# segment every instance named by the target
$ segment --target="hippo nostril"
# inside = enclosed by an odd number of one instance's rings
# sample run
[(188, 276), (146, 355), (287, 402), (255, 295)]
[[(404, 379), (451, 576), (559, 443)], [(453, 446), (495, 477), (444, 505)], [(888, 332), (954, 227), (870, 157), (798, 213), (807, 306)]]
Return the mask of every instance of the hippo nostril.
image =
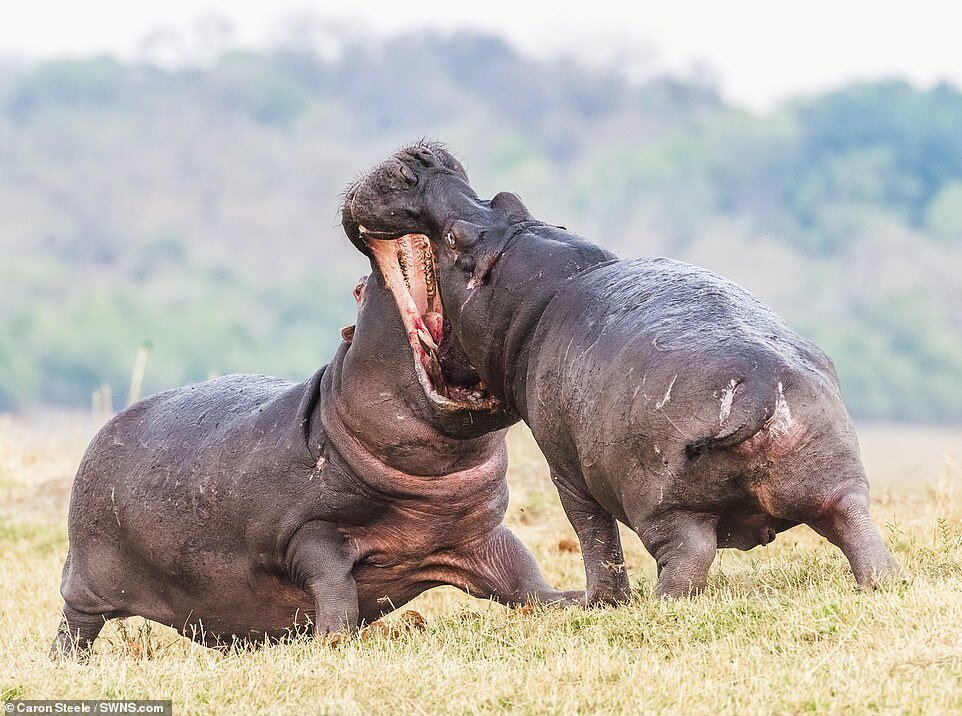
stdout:
[(421, 147), (416, 149), (413, 153), (414, 158), (415, 158), (426, 167), (434, 166), (436, 162), (434, 154), (429, 149)]

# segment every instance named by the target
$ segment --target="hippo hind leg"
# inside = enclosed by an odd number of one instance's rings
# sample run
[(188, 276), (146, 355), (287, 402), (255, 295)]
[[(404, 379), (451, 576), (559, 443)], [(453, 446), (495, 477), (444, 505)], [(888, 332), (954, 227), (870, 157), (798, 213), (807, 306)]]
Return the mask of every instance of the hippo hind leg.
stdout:
[(868, 497), (864, 492), (856, 491), (845, 494), (817, 519), (809, 523), (813, 529), (841, 549), (849, 562), (857, 582), (861, 588), (875, 588), (886, 578), (898, 575), (900, 568), (885, 546), (881, 535), (872, 521), (868, 508)]
[(881, 534), (873, 522), (869, 510), (868, 483), (861, 465), (856, 458), (841, 455), (833, 466), (815, 461), (796, 466), (788, 465), (788, 469), (778, 472), (774, 478), (759, 487), (759, 499), (771, 514), (806, 524), (841, 550), (849, 562), (856, 581), (861, 588), (876, 588), (887, 578), (898, 575), (901, 569), (887, 549)]
[(658, 575), (656, 595), (660, 597), (673, 598), (692, 596), (701, 592), (706, 586), (709, 568), (714, 560), (717, 548), (717, 517), (712, 515), (679, 511), (668, 512), (638, 534), (657, 563)]
[(63, 616), (58, 631), (50, 650), (50, 657), (55, 660), (64, 659), (74, 659), (85, 661), (90, 655), (94, 641), (102, 629), (108, 616), (104, 614), (92, 614), (81, 612), (66, 605), (63, 610)]

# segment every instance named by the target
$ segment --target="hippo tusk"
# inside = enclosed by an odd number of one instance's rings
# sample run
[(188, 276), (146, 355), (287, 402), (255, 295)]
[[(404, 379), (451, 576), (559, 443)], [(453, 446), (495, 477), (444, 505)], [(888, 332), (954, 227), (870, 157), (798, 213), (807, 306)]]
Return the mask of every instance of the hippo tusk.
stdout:
[(438, 349), (438, 346), (428, 330), (420, 327), (417, 332), (418, 337), (423, 347), (428, 351), (434, 351)]

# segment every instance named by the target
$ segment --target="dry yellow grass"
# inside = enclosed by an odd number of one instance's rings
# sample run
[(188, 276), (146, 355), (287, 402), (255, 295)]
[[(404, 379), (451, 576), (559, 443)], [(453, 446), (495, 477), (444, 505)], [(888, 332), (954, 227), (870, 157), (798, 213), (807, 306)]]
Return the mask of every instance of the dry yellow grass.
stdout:
[[(861, 431), (870, 474), (883, 473), (874, 508), (875, 517), (912, 580), (874, 593), (858, 593), (842, 556), (804, 526), (780, 535), (773, 545), (746, 553), (722, 551), (712, 570), (707, 592), (699, 599), (666, 603), (652, 599), (653, 564), (633, 535), (625, 534), (627, 557), (637, 594), (632, 604), (619, 609), (575, 610), (543, 609), (510, 611), (443, 588), (427, 593), (410, 606), (426, 616), (426, 629), (402, 625), (371, 630), (365, 637), (333, 648), (309, 640), (226, 655), (196, 646), (169, 630), (134, 619), (106, 627), (90, 664), (52, 664), (45, 656), (59, 619), (59, 574), (66, 548), (65, 517), (70, 480), (92, 427), (87, 420), (55, 418), (27, 423), (0, 417), (0, 693), (5, 698), (173, 698), (176, 713), (406, 713), (511, 711), (525, 713), (629, 712), (714, 713), (884, 712), (935, 713), (962, 711), (962, 471), (958, 466), (962, 434), (885, 429)], [(550, 581), (570, 589), (583, 584), (581, 556), (560, 541), (573, 538), (537, 451), (522, 428), (511, 432), (511, 504), (508, 521), (535, 553)]]

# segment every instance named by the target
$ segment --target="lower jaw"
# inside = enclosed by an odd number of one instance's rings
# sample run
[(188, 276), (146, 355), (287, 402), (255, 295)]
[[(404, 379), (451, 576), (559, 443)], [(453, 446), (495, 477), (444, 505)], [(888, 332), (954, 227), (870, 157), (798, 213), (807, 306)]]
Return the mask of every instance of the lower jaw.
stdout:
[(430, 401), (447, 412), (491, 412), (500, 409), (502, 403), (487, 391), (479, 379), (472, 385), (462, 385), (445, 381), (442, 361), (436, 357), (426, 356), (423, 348), (419, 345), (412, 347), (416, 371), (423, 390)]
[(477, 397), (468, 396), (468, 389), (457, 387), (453, 389), (448, 386), (445, 394), (432, 387), (423, 387), (426, 395), (431, 402), (446, 412), (461, 412), (488, 413), (497, 411), (501, 409), (501, 402), (495, 397), (485, 393)]

